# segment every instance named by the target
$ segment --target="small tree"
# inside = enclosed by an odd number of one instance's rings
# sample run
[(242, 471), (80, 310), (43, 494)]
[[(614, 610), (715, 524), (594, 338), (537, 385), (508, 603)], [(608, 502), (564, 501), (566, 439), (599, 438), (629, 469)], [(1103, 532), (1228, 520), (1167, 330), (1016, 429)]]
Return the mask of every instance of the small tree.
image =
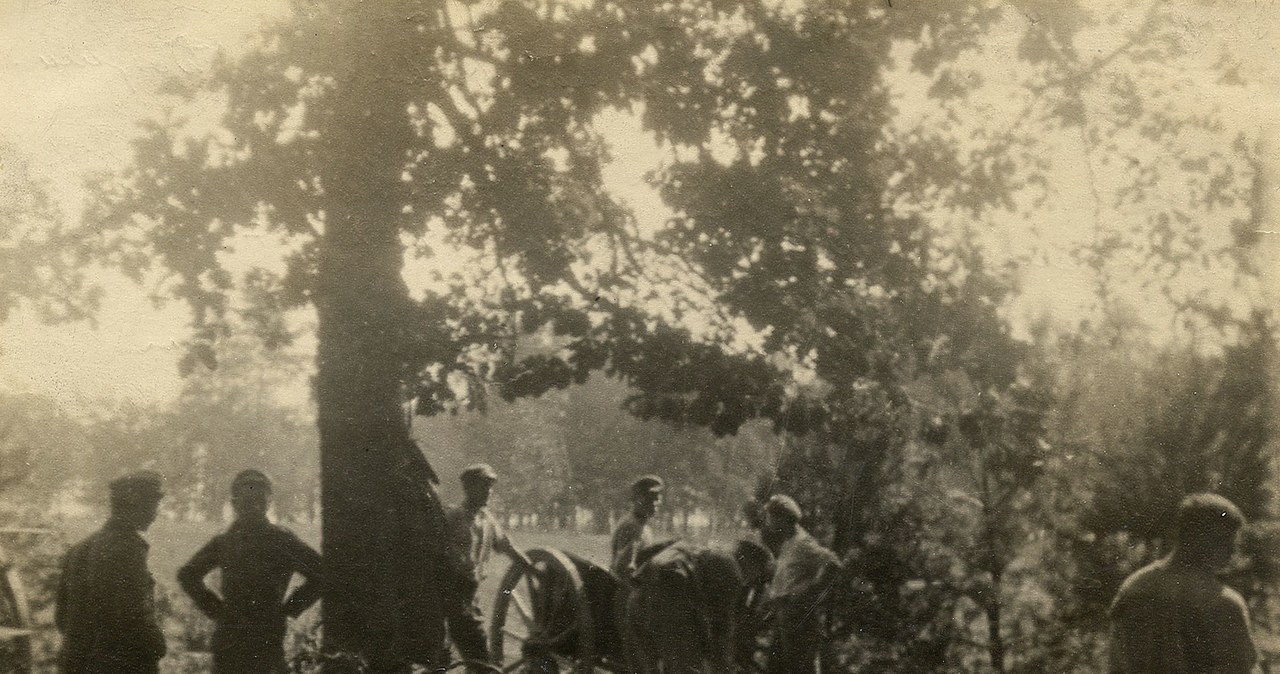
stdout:
[[(1171, 362), (1180, 364), (1178, 377), (1164, 385), (1148, 385), (1140, 409), (1149, 410), (1125, 442), (1092, 447), (1095, 467), (1084, 482), (1089, 496), (1080, 518), (1079, 531), (1072, 536), (1074, 556), (1077, 561), (1076, 595), (1083, 624), (1097, 626), (1124, 575), (1170, 550), (1172, 516), (1179, 501), (1188, 493), (1213, 490), (1235, 501), (1251, 520), (1267, 520), (1272, 514), (1273, 447), (1272, 396), (1268, 371), (1274, 348), (1268, 320), (1261, 314), (1238, 326), (1237, 341), (1218, 354), (1205, 354), (1188, 348), (1149, 362), (1148, 367), (1165, 371)], [(1252, 544), (1245, 549), (1255, 557), (1232, 578), (1245, 595), (1261, 600), (1262, 590), (1273, 571), (1259, 545)]]

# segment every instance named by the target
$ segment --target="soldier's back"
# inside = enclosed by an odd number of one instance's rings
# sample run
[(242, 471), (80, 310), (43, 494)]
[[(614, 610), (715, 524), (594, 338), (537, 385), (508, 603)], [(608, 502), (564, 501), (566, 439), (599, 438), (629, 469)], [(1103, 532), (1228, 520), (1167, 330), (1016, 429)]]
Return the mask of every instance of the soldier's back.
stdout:
[(1243, 673), (1252, 669), (1256, 654), (1249, 633), (1247, 609), (1243, 598), (1208, 572), (1176, 565), (1165, 558), (1144, 567), (1125, 580), (1112, 605), (1112, 672), (1127, 674), (1194, 674), (1202, 672)]
[(60, 662), (62, 671), (72, 674), (93, 674), (99, 672), (142, 673), (155, 671), (156, 663), (165, 651), (164, 640), (154, 614), (154, 582), (146, 567), (147, 544), (134, 530), (109, 522), (103, 528), (72, 547), (64, 559), (56, 606), (56, 624), (64, 636)]

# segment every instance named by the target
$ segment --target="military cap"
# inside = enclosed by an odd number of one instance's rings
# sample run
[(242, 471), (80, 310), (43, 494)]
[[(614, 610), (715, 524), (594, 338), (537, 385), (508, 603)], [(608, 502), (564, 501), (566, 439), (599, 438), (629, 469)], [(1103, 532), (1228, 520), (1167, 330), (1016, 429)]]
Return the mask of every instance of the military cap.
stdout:
[(661, 493), (665, 488), (665, 483), (660, 477), (653, 475), (646, 475), (636, 479), (631, 486), (631, 491), (633, 495), (638, 496), (649, 494)]
[(113, 496), (134, 497), (149, 497), (159, 500), (163, 495), (161, 475), (154, 471), (144, 470), (123, 475), (113, 480), (109, 484), (110, 491)]
[(491, 482), (495, 482), (499, 478), (496, 472), (490, 465), (483, 463), (479, 463), (467, 467), (460, 473), (460, 480), (465, 484), (484, 481)]
[(230, 490), (234, 493), (244, 489), (260, 489), (266, 491), (270, 491), (272, 487), (272, 483), (269, 477), (259, 470), (253, 469), (246, 469), (237, 474), (232, 481)]
[(802, 511), (798, 503), (790, 496), (783, 494), (775, 494), (769, 498), (764, 507), (767, 513), (789, 517), (793, 521), (799, 521), (802, 517)]
[(1177, 531), (1180, 538), (1188, 538), (1207, 531), (1225, 531), (1233, 533), (1244, 526), (1246, 519), (1241, 510), (1227, 498), (1215, 493), (1196, 493), (1185, 497), (1178, 506), (1177, 515)]

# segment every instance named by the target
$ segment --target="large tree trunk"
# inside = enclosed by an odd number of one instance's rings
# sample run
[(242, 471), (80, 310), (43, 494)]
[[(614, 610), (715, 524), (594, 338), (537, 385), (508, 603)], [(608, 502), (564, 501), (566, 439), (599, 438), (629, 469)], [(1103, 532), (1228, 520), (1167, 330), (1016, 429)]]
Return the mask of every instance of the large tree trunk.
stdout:
[(367, 660), (375, 671), (391, 671), (410, 662), (433, 666), (443, 640), (439, 571), (440, 508), (423, 470), (412, 471), (421, 461), (408, 437), (401, 410), (400, 384), (410, 363), (407, 331), (412, 305), (401, 276), (400, 212), (404, 142), (412, 136), (405, 113), (412, 70), (401, 60), (411, 53), (412, 26), (401, 3), (384, 0), (374, 3), (343, 3), (344, 52), (349, 66), (337, 75), (333, 116), (323, 124), (326, 210), (318, 273), (318, 374), (316, 384), (320, 433), (322, 527), (326, 580), (323, 600), (325, 651), (355, 654)]

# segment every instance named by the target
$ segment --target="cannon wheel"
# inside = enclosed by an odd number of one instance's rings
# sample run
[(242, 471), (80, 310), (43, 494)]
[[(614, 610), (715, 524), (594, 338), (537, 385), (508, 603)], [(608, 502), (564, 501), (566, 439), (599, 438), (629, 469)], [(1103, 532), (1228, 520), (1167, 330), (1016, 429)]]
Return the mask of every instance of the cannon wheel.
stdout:
[(590, 674), (596, 667), (595, 630), (583, 581), (574, 564), (564, 553), (554, 549), (534, 548), (526, 552), (537, 573), (531, 576), (521, 565), (513, 564), (503, 576), (496, 596), (489, 636), (492, 660), (504, 672), (569, 672)]

